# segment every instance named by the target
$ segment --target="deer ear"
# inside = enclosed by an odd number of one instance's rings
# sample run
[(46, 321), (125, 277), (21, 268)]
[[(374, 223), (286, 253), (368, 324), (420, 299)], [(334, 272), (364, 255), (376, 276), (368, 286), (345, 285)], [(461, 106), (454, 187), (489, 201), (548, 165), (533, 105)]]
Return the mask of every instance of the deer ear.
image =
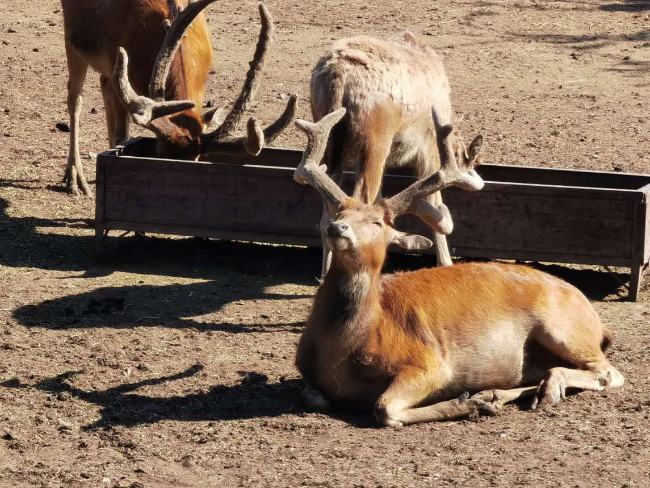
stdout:
[(483, 143), (483, 136), (480, 134), (474, 138), (469, 147), (468, 150), (469, 161), (473, 161), (479, 154), (481, 150)]
[(397, 231), (394, 237), (392, 243), (398, 245), (403, 248), (409, 250), (418, 250), (431, 248), (433, 246), (433, 242), (427, 238), (418, 235), (401, 233)]

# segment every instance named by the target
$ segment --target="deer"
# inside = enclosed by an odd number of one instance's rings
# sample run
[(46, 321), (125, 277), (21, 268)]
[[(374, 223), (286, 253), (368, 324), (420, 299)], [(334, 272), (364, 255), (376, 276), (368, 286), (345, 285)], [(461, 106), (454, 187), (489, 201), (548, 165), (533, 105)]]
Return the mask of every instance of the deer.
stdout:
[[(439, 111), (451, 112), (450, 86), (441, 56), (409, 31), (385, 41), (363, 36), (336, 41), (328, 52), (320, 58), (311, 73), (310, 94), (313, 120), (317, 121), (341, 107), (348, 109), (345, 120), (334, 129), (323, 161), (335, 182), (340, 183), (343, 170), (353, 169), (355, 173), (353, 197), (362, 203), (373, 204), (380, 198), (382, 178), (386, 170), (408, 171), (420, 177), (432, 174), (439, 168), (435, 131), (430, 114), (430, 106), (437, 106)], [(443, 204), (441, 194), (437, 191), (408, 212), (418, 215), (433, 231), (438, 265), (447, 266), (453, 264), (445, 238), (453, 231), (453, 222), (447, 207)], [(457, 159), (482, 160), (483, 135), (477, 135), (467, 147), (464, 143), (459, 130), (451, 135)], [(324, 205), (320, 228), (323, 245), (323, 255), (321, 279), (325, 276), (332, 254), (325, 244), (327, 226), (331, 221), (332, 209)]]
[(212, 51), (204, 11), (214, 0), (114, 0), (62, 0), (66, 54), (68, 70), (67, 105), (70, 118), (69, 151), (64, 179), (68, 191), (75, 196), (91, 193), (83, 171), (79, 149), (79, 129), (82, 104), (82, 90), (89, 66), (100, 73), (100, 84), (105, 108), (109, 146), (114, 147), (128, 140), (130, 121), (151, 131), (156, 136), (156, 157), (193, 160), (211, 153), (242, 150), (257, 156), (265, 144), (271, 143), (291, 122), (295, 115), (297, 97), (291, 96), (283, 113), (275, 122), (263, 129), (253, 116), (248, 119), (245, 135), (238, 135), (239, 127), (257, 91), (274, 28), (272, 18), (264, 3), (259, 5), (261, 28), (256, 48), (241, 91), (227, 114), (219, 107), (202, 112), (204, 91), (212, 60)]
[(451, 119), (431, 110), (441, 166), (435, 173), (418, 180), (394, 196), (369, 204), (348, 196), (327, 173), (321, 162), (331, 129), (344, 117), (345, 107), (322, 118), (318, 123), (296, 120), (296, 126), (307, 135), (308, 143), (293, 179), (314, 188), (336, 213), (326, 229), (326, 243), (332, 253), (331, 265), (314, 298), (313, 305), (297, 347), (295, 365), (307, 384), (301, 395), (307, 410), (325, 410), (336, 407), (372, 411), (381, 426), (399, 427), (420, 422), (451, 420), (474, 415), (496, 415), (506, 403), (532, 398), (532, 408), (553, 406), (564, 398), (568, 389), (602, 390), (623, 385), (624, 377), (603, 354), (614, 335), (604, 327), (588, 299), (575, 287), (558, 278), (526, 266), (494, 262), (472, 262), (392, 274), (381, 274), (389, 245), (395, 244), (406, 249), (425, 249), (434, 245), (430, 239), (397, 231), (393, 220), (436, 192), (452, 186), (471, 191), (480, 190), (484, 182), (475, 170), (477, 161), (456, 160)]

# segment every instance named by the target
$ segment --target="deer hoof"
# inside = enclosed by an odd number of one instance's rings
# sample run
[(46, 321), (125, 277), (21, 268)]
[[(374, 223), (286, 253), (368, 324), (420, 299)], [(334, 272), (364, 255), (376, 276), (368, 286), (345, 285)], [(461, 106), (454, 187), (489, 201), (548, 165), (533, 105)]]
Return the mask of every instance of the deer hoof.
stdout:
[(557, 374), (551, 374), (548, 378), (542, 381), (539, 386), (531, 407), (533, 410), (539, 407), (546, 408), (558, 404), (561, 400), (566, 398), (566, 386), (564, 378)]

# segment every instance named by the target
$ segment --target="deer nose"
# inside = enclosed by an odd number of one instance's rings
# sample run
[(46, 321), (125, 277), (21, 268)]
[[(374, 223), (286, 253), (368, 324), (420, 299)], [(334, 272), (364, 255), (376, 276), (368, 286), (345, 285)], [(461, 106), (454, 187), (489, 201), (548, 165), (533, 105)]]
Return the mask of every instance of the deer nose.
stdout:
[(341, 237), (349, 228), (348, 224), (341, 222), (332, 222), (327, 226), (326, 230), (327, 236), (332, 237)]

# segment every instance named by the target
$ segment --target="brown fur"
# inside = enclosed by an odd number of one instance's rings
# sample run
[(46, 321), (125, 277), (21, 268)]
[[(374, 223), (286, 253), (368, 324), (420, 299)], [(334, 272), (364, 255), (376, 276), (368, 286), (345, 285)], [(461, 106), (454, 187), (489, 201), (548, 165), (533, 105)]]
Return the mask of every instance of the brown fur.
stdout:
[[(357, 408), (375, 408), (378, 420), (385, 425), (401, 425), (405, 423), (452, 418), (485, 408), (486, 391), (480, 398), (456, 400), (427, 407), (421, 406), (454, 398), (465, 391), (476, 392), (487, 389), (506, 390), (543, 382), (537, 395), (554, 400), (564, 386), (596, 389), (621, 385), (624, 379), (605, 358), (601, 349), (611, 342), (611, 333), (604, 328), (590, 303), (578, 289), (559, 279), (528, 267), (496, 263), (474, 263), (388, 275), (381, 274), (388, 244), (405, 238), (391, 226), (384, 206), (357, 204), (348, 200), (333, 225), (346, 224), (344, 233), (327, 241), (333, 251), (332, 265), (316, 295), (312, 311), (298, 346), (296, 365), (310, 386), (310, 396), (316, 388), (327, 401)], [(511, 400), (534, 391), (537, 387), (518, 390), (509, 397), (504, 391), (496, 396)], [(565, 364), (582, 371), (566, 369)]]
[[(112, 75), (119, 47), (124, 47), (130, 58), (129, 76), (134, 90), (139, 94), (148, 94), (150, 79), (157, 56), (165, 38), (164, 20), (170, 17), (168, 0), (62, 0), (67, 60), (69, 73), (68, 90), (68, 109), (71, 119), (70, 147), (66, 172), (64, 179), (73, 194), (85, 193), (91, 193), (84, 176), (79, 154), (79, 123), (82, 99), (81, 94), (88, 66), (99, 72), (107, 120), (109, 145), (112, 147), (128, 139), (130, 118), (113, 87)], [(192, 159), (197, 157), (200, 149), (198, 139), (204, 127), (201, 111), (205, 84), (212, 61), (212, 51), (205, 16), (201, 13), (188, 30), (180, 48), (172, 62), (166, 85), (166, 100), (192, 100), (197, 106), (160, 123), (172, 126), (164, 140), (160, 140), (157, 149), (158, 156)], [(177, 0), (180, 7), (185, 7), (188, 0)]]

